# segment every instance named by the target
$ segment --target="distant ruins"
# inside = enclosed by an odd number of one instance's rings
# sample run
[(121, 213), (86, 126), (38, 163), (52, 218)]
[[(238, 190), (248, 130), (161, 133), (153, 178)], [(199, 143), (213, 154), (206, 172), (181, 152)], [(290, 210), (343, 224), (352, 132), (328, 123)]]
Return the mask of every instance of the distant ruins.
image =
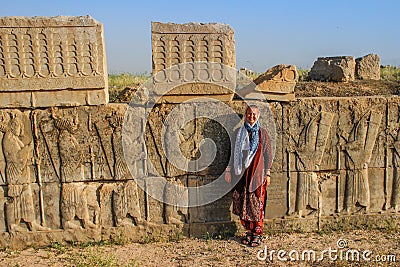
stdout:
[[(7, 17), (0, 20), (0, 247), (23, 247), (31, 245), (47, 245), (53, 242), (96, 241), (122, 237), (134, 241), (171, 237), (180, 233), (196, 236), (235, 228), (235, 218), (230, 213), (231, 194), (204, 206), (188, 207), (165, 204), (149, 196), (137, 182), (151, 183), (153, 173), (158, 172), (179, 187), (161, 189), (168, 200), (181, 196), (184, 203), (194, 196), (185, 195), (185, 189), (210, 183), (222, 174), (229, 159), (229, 136), (217, 122), (207, 118), (196, 118), (189, 99), (207, 97), (221, 101), (239, 114), (243, 114), (246, 102), (233, 96), (237, 85), (229, 70), (213, 67), (214, 62), (236, 69), (233, 30), (225, 24), (166, 24), (153, 22), (152, 29), (153, 72), (156, 76), (151, 94), (161, 97), (150, 111), (146, 96), (131, 105), (124, 103), (108, 103), (107, 74), (102, 24), (89, 17)], [(354, 226), (367, 220), (377, 226), (384, 225), (389, 218), (397, 222), (400, 209), (399, 167), (400, 163), (400, 102), (398, 96), (378, 97), (328, 98), (302, 98), (289, 101), (268, 100), (270, 111), (262, 110), (261, 125), (268, 125), (274, 119), (276, 127), (276, 149), (266, 213), (269, 230), (315, 230), (349, 222)], [(215, 160), (206, 168), (196, 172), (182, 170), (167, 160), (166, 154), (174, 152), (174, 147), (163, 147), (161, 128), (170, 112), (179, 104), (180, 115), (195, 118), (181, 127), (179, 118), (171, 124), (170, 135), (185, 156), (192, 159), (199, 156), (201, 139), (214, 139), (218, 149)], [(331, 61), (335, 65), (349, 65), (354, 72), (341, 72), (341, 79), (378, 78), (377, 74), (366, 74), (369, 58), (357, 60), (346, 57)], [(129, 106), (139, 119), (148, 116), (148, 120), (134, 120), (128, 138), (134, 149), (128, 163), (124, 156), (123, 139), (124, 116)], [(287, 75), (288, 86), (297, 80), (295, 66), (280, 66)], [(195, 61), (210, 67), (203, 73), (195, 68)], [(209, 101), (208, 112), (216, 111), (216, 103)], [(227, 114), (219, 111), (219, 119), (226, 120)], [(280, 92), (292, 94), (292, 89), (287, 87)], [(259, 79), (260, 91), (264, 80)]]
[(312, 80), (326, 81), (339, 82), (345, 82), (354, 81), (355, 79), (380, 80), (380, 59), (378, 55), (374, 54), (370, 54), (363, 57), (355, 59), (351, 56), (331, 57), (321, 57), (317, 59), (314, 63), (309, 74), (309, 78)]

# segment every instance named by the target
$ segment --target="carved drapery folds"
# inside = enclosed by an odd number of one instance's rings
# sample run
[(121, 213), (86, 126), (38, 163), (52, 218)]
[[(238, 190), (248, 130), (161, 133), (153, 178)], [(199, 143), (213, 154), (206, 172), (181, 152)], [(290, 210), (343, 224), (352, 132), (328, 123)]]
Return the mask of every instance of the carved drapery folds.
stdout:
[[(33, 140), (30, 128), (29, 117), (25, 114), (17, 110), (7, 110), (9, 111), (0, 110), (0, 131), (3, 132), (2, 141), (2, 150), (4, 158), (4, 170), (0, 170), (3, 181), (7, 186), (6, 195), (8, 199), (5, 205), (7, 229), (11, 232), (28, 230), (32, 231), (41, 230), (46, 230), (47, 228), (41, 225), (39, 220), (43, 215), (43, 209), (37, 210), (35, 206), (32, 187), (35, 181), (32, 177), (35, 177), (33, 167)], [(42, 184), (40, 180), (38, 181), (40, 200), (39, 206), (42, 207), (43, 203), (42, 194)]]

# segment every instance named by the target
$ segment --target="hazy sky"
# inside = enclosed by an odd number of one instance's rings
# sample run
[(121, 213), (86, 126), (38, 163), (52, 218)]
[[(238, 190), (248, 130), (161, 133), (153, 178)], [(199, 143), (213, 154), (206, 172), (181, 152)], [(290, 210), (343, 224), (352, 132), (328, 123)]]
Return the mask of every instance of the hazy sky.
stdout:
[(74, 16), (89, 15), (104, 24), (107, 59), (109, 73), (141, 73), (151, 71), (151, 21), (183, 23), (192, 22), (219, 22), (229, 24), (235, 30), (237, 68), (245, 67), (260, 72), (279, 64), (294, 64), (301, 68), (310, 69), (317, 57), (345, 55), (360, 57), (373, 52), (380, 56), (382, 65), (400, 65), (400, 1), (396, 0), (368, 1), (349, 0), (313, 1), (309, 0), (235, 1), (202, 0), (198, 1), (159, 0), (139, 1), (98, 1), (73, 0), (65, 1), (53, 0), (49, 1), (27, 0), (0, 0), (0, 16), (46, 16), (69, 15)]

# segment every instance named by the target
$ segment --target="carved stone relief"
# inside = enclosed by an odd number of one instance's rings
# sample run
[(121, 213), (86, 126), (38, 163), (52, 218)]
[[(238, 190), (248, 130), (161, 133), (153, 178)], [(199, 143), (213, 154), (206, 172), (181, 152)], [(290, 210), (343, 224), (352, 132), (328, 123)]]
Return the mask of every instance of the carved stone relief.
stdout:
[(327, 166), (323, 164), (324, 157), (333, 155), (326, 155), (327, 146), (331, 144), (332, 135), (331, 130), (335, 113), (332, 112), (336, 106), (334, 102), (319, 105), (312, 101), (300, 100), (293, 108), (287, 109), (288, 136), (287, 137), (287, 157), (289, 169), (297, 172), (289, 172), (290, 176), (290, 183), (291, 187), (288, 194), (295, 194), (296, 197), (291, 201), (289, 214), (294, 212), (300, 217), (317, 213), (320, 209), (321, 199), (321, 189), (320, 187), (324, 177), (323, 172)]
[[(33, 169), (34, 160), (33, 150), (34, 148), (32, 134), (30, 128), (28, 115), (16, 110), (0, 110), (0, 129), (3, 133), (2, 140), (2, 150), (4, 158), (4, 170), (0, 171), (7, 186), (7, 201), (5, 205), (6, 218), (7, 222), (7, 227), (10, 232), (21, 231), (27, 231), (26, 225), (30, 231), (43, 230), (47, 230), (47, 228), (42, 226), (37, 220), (36, 215), (38, 211), (34, 204), (34, 197), (31, 186), (35, 179), (35, 175)], [(44, 218), (43, 205), (42, 181), (40, 179), (38, 182), (39, 187), (40, 207), (40, 217)]]
[[(379, 98), (376, 102), (367, 98), (366, 100), (355, 100), (347, 102), (343, 101), (340, 106), (340, 124), (339, 129), (340, 147), (342, 151), (340, 159), (340, 163), (341, 169), (345, 170), (344, 208), (346, 212), (351, 213), (360, 211), (369, 212), (371, 205), (371, 191), (370, 187), (371, 183), (370, 179), (380, 179), (370, 177), (369, 172), (370, 165), (374, 149), (378, 144), (377, 140), (384, 115), (380, 112), (385, 109), (380, 108)], [(381, 189), (383, 194), (383, 181), (379, 190), (373, 190), (374, 194), (378, 195)], [(380, 155), (374, 155), (375, 158)], [(342, 158), (344, 161), (342, 166)]]
[[(163, 96), (163, 100), (172, 103), (179, 103), (187, 100), (189, 96), (197, 95), (206, 95), (226, 101), (230, 101), (233, 96), (233, 92), (235, 88), (235, 69), (236, 64), (233, 31), (229, 25), (213, 23), (207, 24), (200, 24), (196, 23), (180, 24), (152, 22), (152, 52), (154, 83), (154, 90), (149, 90), (158, 95)], [(192, 88), (197, 86), (196, 83), (201, 83), (199, 90), (192, 90)], [(169, 90), (179, 86), (179, 90)], [(212, 91), (207, 89), (212, 87)]]
[(384, 209), (393, 212), (400, 212), (400, 107), (398, 101), (395, 99), (388, 99), (388, 126), (386, 132), (387, 132), (386, 153), (387, 155), (385, 165), (385, 185), (386, 183), (385, 192), (385, 202)]
[(62, 223), (63, 229), (69, 229), (86, 228), (84, 229), (96, 228), (99, 226), (100, 216), (100, 208), (97, 200), (96, 191), (96, 187), (92, 185), (88, 185), (83, 183), (63, 183), (61, 186), (61, 211)]
[[(31, 107), (60, 105), (60, 100), (66, 103), (91, 104), (103, 104), (108, 102), (108, 92), (104, 90), (107, 86), (107, 77), (105, 61), (105, 54), (102, 25), (87, 15), (86, 17), (57, 17), (49, 18), (5, 17), (0, 19), (0, 95), (9, 97), (11, 92), (18, 92), (31, 101), (23, 102), (8, 101), (2, 97), (1, 105), (12, 107)], [(71, 89), (86, 89), (91, 96), (72, 92)], [(57, 97), (51, 97), (49, 90), (67, 90), (58, 92)], [(66, 91), (68, 91), (70, 100), (66, 96)]]

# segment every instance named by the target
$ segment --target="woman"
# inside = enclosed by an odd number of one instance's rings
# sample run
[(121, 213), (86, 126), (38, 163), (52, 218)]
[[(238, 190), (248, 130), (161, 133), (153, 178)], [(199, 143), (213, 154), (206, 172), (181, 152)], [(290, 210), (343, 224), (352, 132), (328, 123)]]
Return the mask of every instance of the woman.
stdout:
[(234, 152), (233, 158), (226, 169), (225, 178), (227, 182), (237, 182), (233, 190), (233, 213), (239, 216), (241, 223), (247, 231), (246, 237), (242, 239), (242, 243), (249, 246), (256, 247), (260, 245), (263, 231), (263, 222), (266, 199), (266, 188), (270, 183), (270, 170), (272, 163), (272, 154), (270, 137), (268, 133), (265, 129), (260, 127), (259, 120), (259, 108), (254, 105), (249, 105), (246, 110), (244, 125), (234, 132), (235, 142), (232, 147)]

